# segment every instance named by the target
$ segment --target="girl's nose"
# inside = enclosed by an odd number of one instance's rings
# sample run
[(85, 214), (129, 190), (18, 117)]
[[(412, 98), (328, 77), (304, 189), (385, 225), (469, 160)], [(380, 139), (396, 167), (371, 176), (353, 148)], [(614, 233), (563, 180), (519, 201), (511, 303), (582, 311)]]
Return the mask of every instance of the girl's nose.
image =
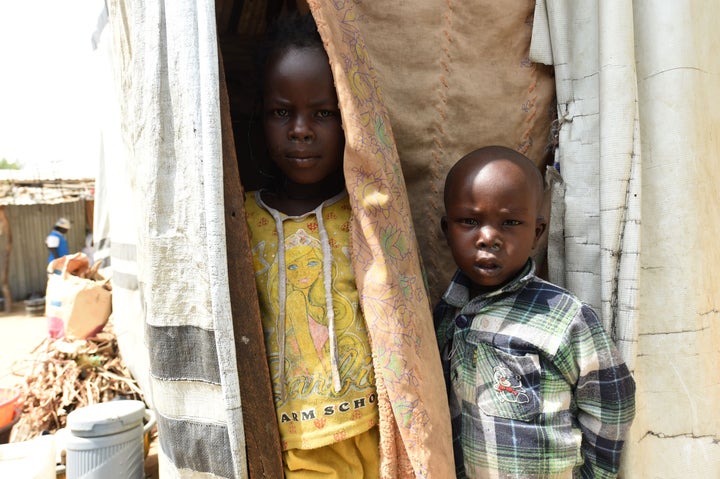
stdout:
[(476, 244), (479, 249), (483, 249), (495, 251), (499, 250), (502, 244), (501, 236), (497, 230), (491, 226), (487, 225), (480, 228), (480, 232), (478, 236)]
[(310, 127), (308, 121), (301, 116), (297, 116), (290, 126), (288, 134), (289, 140), (297, 142), (308, 142), (314, 139), (314, 133)]

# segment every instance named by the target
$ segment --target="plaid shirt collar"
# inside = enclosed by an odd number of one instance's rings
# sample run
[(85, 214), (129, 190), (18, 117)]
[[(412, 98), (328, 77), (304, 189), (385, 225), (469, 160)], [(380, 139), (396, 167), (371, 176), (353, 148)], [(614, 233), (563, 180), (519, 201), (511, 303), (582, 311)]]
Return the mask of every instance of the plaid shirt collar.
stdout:
[(530, 257), (527, 262), (520, 272), (509, 282), (501, 288), (470, 298), (470, 287), (472, 283), (468, 276), (460, 269), (457, 270), (442, 298), (448, 305), (458, 308), (463, 308), (471, 303), (479, 305), (483, 304), (488, 300), (516, 292), (520, 290), (535, 277), (535, 261)]

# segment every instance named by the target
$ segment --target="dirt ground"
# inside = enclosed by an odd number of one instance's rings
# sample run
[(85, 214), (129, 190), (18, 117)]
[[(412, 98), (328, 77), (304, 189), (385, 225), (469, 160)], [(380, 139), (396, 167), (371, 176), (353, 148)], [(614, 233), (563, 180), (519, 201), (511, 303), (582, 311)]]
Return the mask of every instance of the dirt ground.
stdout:
[(20, 301), (13, 304), (12, 313), (0, 312), (0, 387), (13, 387), (23, 383), (25, 375), (33, 363), (33, 351), (41, 344), (48, 335), (47, 324), (45, 317), (28, 315), (25, 310), (24, 302)]

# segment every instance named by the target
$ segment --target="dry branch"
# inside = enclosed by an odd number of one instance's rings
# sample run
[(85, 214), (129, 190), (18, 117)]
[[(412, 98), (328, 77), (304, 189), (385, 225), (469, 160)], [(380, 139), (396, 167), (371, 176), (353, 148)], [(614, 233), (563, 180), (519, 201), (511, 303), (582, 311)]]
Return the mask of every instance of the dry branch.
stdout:
[(72, 341), (48, 338), (36, 349), (37, 355), (33, 361), (33, 366), (25, 377), (22, 398), (22, 416), (13, 429), (12, 442), (29, 440), (45, 432), (53, 433), (67, 425), (67, 414), (78, 408), (115, 399), (131, 399), (144, 400), (142, 392), (120, 357), (117, 340), (109, 323), (102, 332), (89, 339)]

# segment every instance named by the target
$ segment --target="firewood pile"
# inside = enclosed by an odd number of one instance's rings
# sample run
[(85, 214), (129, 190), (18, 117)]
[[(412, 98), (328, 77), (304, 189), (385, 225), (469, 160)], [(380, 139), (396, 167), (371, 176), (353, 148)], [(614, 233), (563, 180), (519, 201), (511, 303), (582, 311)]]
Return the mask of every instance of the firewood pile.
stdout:
[(83, 340), (53, 339), (48, 337), (36, 348), (22, 388), (22, 414), (12, 433), (11, 442), (26, 441), (44, 433), (53, 433), (66, 426), (68, 414), (78, 408), (115, 399), (131, 399), (144, 400), (142, 392), (121, 359), (116, 338), (109, 322), (105, 328), (94, 337)]

